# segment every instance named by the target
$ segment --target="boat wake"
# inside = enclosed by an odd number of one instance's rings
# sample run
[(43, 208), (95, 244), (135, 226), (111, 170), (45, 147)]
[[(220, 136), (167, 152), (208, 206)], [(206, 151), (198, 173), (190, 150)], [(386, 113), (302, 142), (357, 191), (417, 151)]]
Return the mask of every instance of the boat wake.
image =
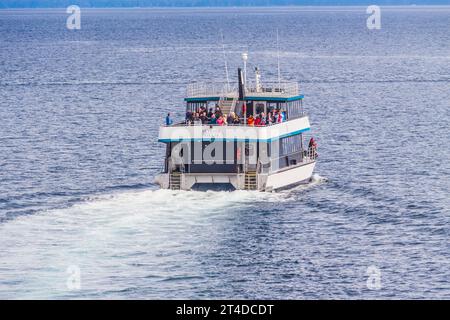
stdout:
[(313, 177), (312, 175), (310, 185), (314, 186), (320, 184), (322, 184), (328, 182), (328, 178), (321, 176), (318, 174), (313, 174)]
[[(110, 272), (111, 268), (128, 275), (131, 269), (148, 273), (148, 268), (136, 268), (132, 266), (147, 263), (149, 268), (159, 270), (163, 278), (172, 274), (164, 271), (169, 258), (171, 264), (176, 264), (177, 259), (187, 259), (182, 248), (196, 248), (200, 246), (210, 246), (224, 230), (231, 230), (238, 221), (247, 220), (249, 215), (261, 214), (262, 220), (267, 215), (277, 215), (280, 203), (286, 203), (295, 201), (300, 191), (325, 182), (325, 178), (315, 175), (309, 185), (277, 193), (271, 193), (255, 191), (205, 191), (175, 191), (164, 189), (148, 190), (131, 190), (91, 197), (66, 208), (43, 211), (36, 214), (18, 217), (0, 226), (3, 244), (0, 249), (0, 255), (9, 258), (1, 263), (2, 277), (8, 281), (14, 279), (16, 270), (21, 269), (25, 275), (20, 289), (14, 293), (17, 298), (72, 298), (66, 286), (67, 268), (74, 266), (81, 269), (85, 291), (88, 295), (96, 292), (97, 279), (100, 273), (102, 278), (116, 277), (116, 272)], [(9, 286), (2, 286), (0, 281), (0, 297), (10, 297)], [(173, 262), (170, 256), (164, 256), (171, 252), (176, 252)]]
[(135, 190), (91, 197), (71, 207), (59, 210), (49, 210), (47, 214), (55, 214), (67, 212), (73, 213), (89, 212), (97, 216), (103, 213), (107, 214), (111, 219), (113, 215), (130, 214), (148, 214), (157, 215), (161, 214), (180, 215), (198, 214), (211, 212), (226, 211), (253, 205), (257, 203), (287, 202), (293, 200), (295, 192), (309, 189), (327, 182), (328, 179), (317, 174), (314, 174), (309, 183), (281, 192), (268, 193), (268, 192), (237, 190), (235, 191), (183, 191), (163, 189), (149, 190)]

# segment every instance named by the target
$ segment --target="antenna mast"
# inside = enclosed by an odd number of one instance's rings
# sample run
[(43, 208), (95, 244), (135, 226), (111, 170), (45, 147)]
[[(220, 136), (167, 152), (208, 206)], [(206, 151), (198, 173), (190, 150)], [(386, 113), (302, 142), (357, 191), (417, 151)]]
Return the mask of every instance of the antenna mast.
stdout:
[(279, 89), (281, 92), (281, 79), (280, 62), (280, 58), (279, 41), (279, 30), (277, 27), (277, 56), (278, 74), (278, 79)]
[(222, 30), (220, 30), (221, 36), (222, 46), (223, 56), (225, 68), (226, 77), (227, 85), (227, 90), (229, 93), (230, 89), (230, 84), (229, 79), (228, 66), (226, 58), (225, 49), (224, 38)]
[(246, 87), (247, 79), (247, 67), (248, 53), (246, 50), (243, 54), (242, 52), (242, 58), (244, 62), (244, 84)]

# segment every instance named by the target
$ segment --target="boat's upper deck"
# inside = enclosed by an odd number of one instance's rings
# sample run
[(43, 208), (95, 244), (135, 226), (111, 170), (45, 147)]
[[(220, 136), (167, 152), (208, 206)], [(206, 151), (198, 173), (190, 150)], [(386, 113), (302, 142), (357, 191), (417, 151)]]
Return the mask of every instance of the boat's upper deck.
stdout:
[(196, 125), (212, 127), (221, 126), (237, 127), (241, 126), (248, 127), (267, 127), (306, 116), (303, 109), (303, 95), (299, 95), (299, 87), (297, 82), (266, 82), (262, 83), (258, 81), (255, 85), (243, 83), (237, 87), (227, 83), (195, 83), (188, 85), (186, 99), (186, 115), (183, 121), (176, 121), (166, 118), (166, 127), (178, 127)]
[(246, 85), (243, 97), (239, 97), (239, 90), (231, 85), (220, 83), (200, 83), (190, 84), (187, 89), (186, 106), (186, 117), (183, 121), (167, 124), (160, 129), (159, 142), (174, 142), (184, 140), (215, 140), (222, 139), (228, 141), (240, 140), (251, 141), (268, 141), (299, 134), (309, 129), (309, 120), (303, 109), (303, 95), (299, 95), (299, 87), (297, 83), (291, 82), (273, 82), (258, 86)]

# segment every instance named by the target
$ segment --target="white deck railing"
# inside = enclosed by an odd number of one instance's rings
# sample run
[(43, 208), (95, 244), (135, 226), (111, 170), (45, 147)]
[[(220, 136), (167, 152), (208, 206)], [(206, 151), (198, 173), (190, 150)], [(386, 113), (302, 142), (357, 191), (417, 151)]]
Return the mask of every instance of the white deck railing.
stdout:
[(235, 86), (229, 85), (225, 83), (192, 83), (187, 86), (187, 98), (198, 97), (225, 97), (237, 94), (237, 90)]
[(299, 94), (299, 86), (297, 82), (264, 82), (259, 89), (255, 84), (248, 83), (246, 87), (246, 94), (249, 95), (268, 95), (268, 94), (276, 96), (278, 95), (283, 96), (294, 96)]
[[(192, 83), (187, 86), (187, 98), (204, 97), (233, 97), (238, 95), (238, 88), (234, 85), (229, 85), (225, 83)], [(246, 95), (259, 96), (294, 96), (299, 94), (299, 86), (297, 82), (264, 82), (258, 89), (254, 83), (247, 83), (246, 88)]]

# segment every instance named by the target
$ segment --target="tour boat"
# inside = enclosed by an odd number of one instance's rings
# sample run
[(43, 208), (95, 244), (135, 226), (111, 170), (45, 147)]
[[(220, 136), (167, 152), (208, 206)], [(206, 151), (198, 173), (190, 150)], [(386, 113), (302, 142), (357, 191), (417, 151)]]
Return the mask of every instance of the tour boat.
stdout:
[(255, 80), (247, 82), (246, 67), (244, 72), (238, 68), (238, 86), (228, 83), (195, 83), (188, 85), (186, 99), (186, 117), (182, 122), (174, 123), (170, 118), (166, 118), (166, 124), (160, 127), (159, 142), (166, 144), (165, 160), (163, 172), (156, 177), (155, 181), (164, 189), (181, 190), (245, 190), (274, 191), (287, 188), (310, 181), (316, 164), (317, 152), (315, 143), (312, 138), (306, 145), (304, 134), (310, 130), (310, 121), (303, 108), (304, 95), (300, 94), (298, 83), (282, 81), (262, 82), (259, 69), (255, 67)]

